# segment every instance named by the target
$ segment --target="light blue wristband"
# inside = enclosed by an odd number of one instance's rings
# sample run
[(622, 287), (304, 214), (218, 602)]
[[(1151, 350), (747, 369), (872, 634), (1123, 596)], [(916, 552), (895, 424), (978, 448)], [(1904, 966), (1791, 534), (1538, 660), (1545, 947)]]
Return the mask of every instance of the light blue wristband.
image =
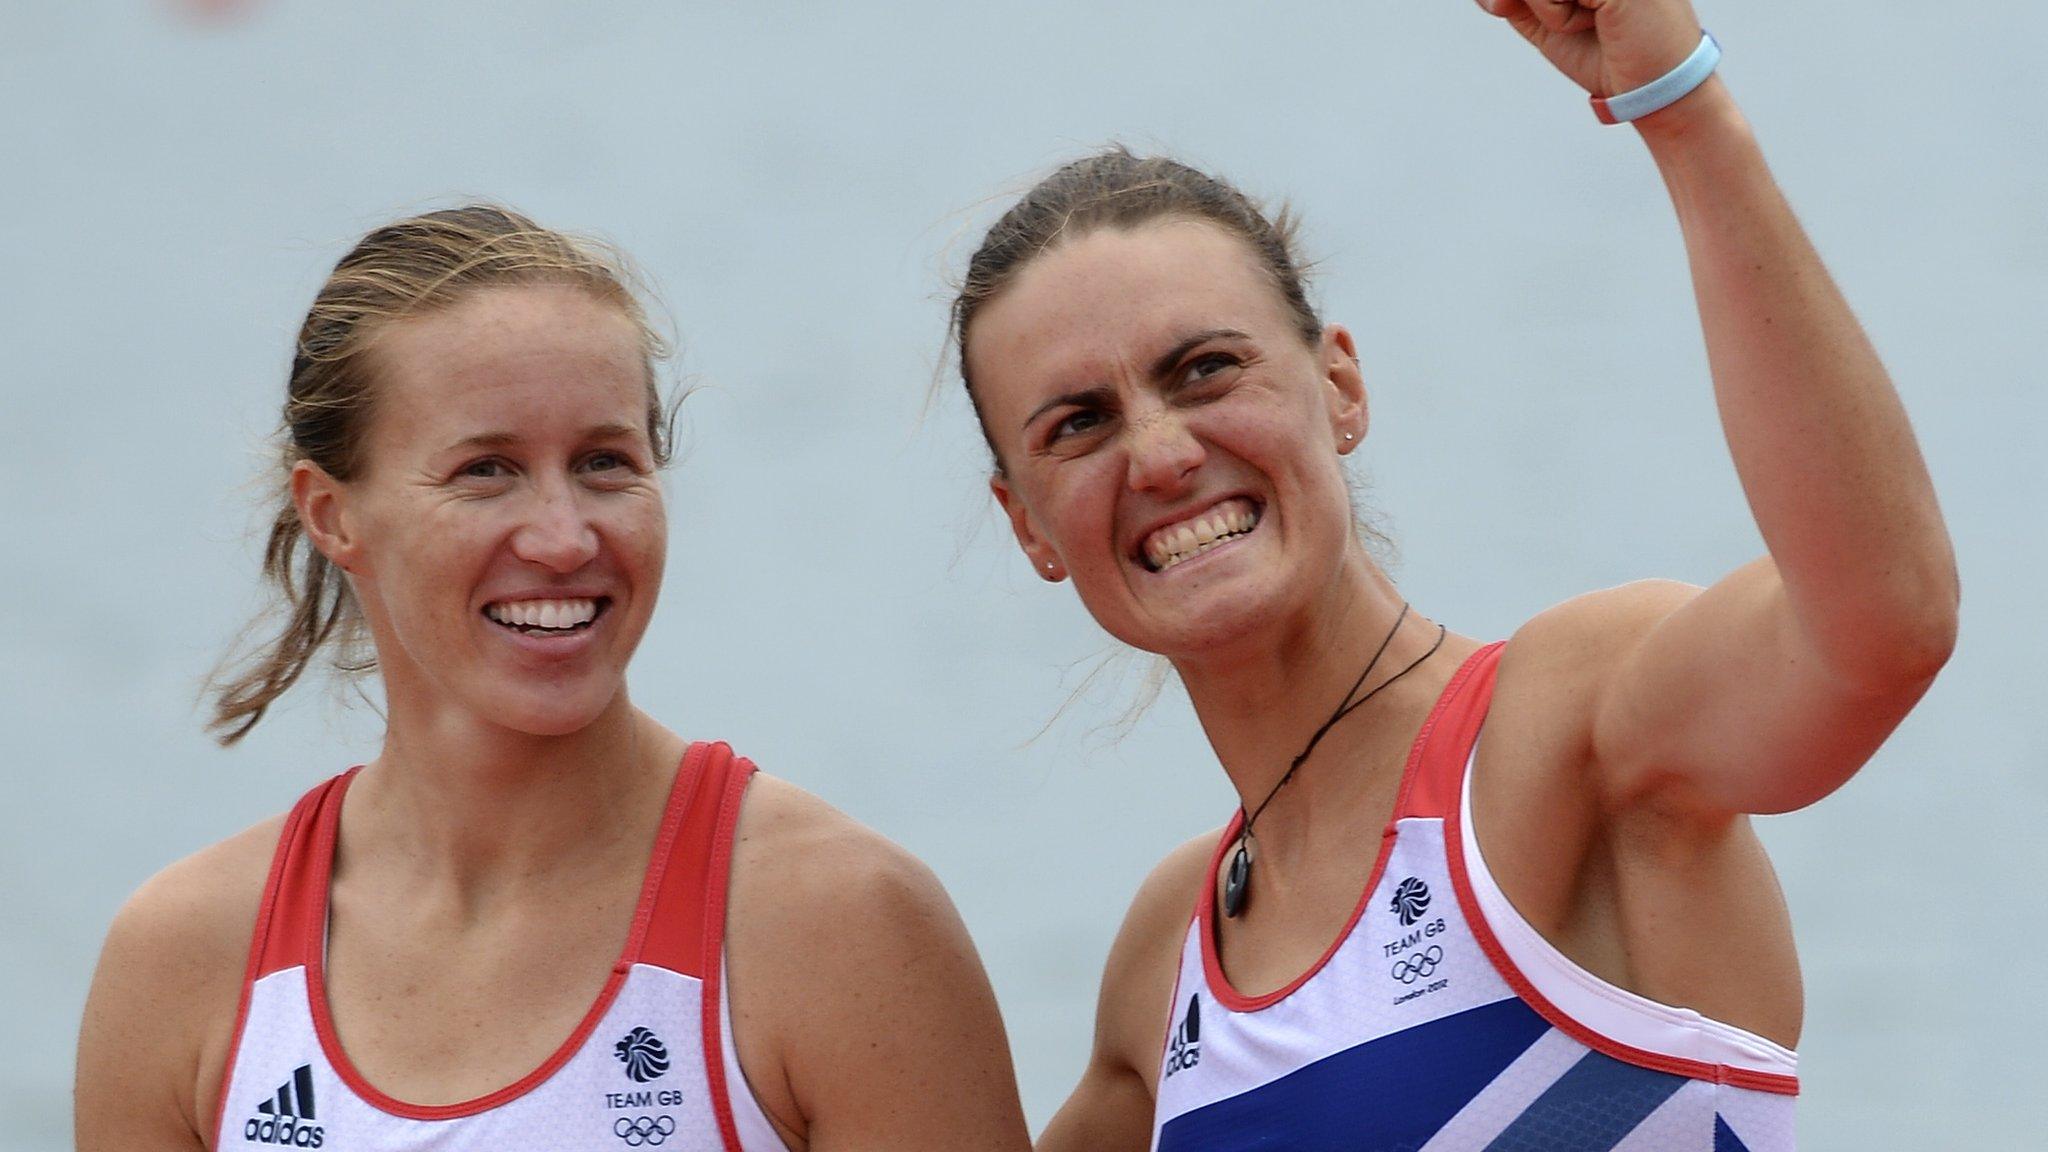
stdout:
[(1614, 124), (1632, 121), (1668, 107), (1703, 84), (1714, 72), (1722, 56), (1718, 42), (1704, 30), (1699, 45), (1681, 64), (1661, 77), (1633, 90), (1607, 97), (1593, 97), (1590, 102), (1601, 123)]

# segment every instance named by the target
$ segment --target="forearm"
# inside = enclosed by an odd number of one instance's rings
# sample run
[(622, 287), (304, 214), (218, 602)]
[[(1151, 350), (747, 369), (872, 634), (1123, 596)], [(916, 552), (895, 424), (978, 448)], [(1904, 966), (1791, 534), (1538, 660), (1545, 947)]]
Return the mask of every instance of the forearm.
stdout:
[(1689, 97), (1638, 124), (1670, 191), (1684, 234), (1721, 419), (1742, 485), (1782, 581), (1799, 629), (1821, 659), (1843, 676), (1860, 679), (1932, 674), (1952, 643), (1957, 587), (1952, 549), (1909, 422), (1883, 366), (1775, 183), (1751, 131), (1717, 78)]

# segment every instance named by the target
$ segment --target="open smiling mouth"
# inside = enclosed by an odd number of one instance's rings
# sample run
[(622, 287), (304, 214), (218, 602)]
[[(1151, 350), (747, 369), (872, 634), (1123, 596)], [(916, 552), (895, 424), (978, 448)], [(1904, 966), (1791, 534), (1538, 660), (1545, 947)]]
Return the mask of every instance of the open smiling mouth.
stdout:
[(530, 636), (565, 636), (589, 629), (608, 608), (611, 602), (607, 596), (593, 599), (527, 600), (494, 602), (483, 607), (483, 614), (499, 626)]
[(1248, 498), (1236, 497), (1225, 501), (1197, 516), (1150, 533), (1141, 543), (1140, 558), (1149, 572), (1162, 572), (1212, 549), (1249, 534), (1258, 526), (1263, 509)]

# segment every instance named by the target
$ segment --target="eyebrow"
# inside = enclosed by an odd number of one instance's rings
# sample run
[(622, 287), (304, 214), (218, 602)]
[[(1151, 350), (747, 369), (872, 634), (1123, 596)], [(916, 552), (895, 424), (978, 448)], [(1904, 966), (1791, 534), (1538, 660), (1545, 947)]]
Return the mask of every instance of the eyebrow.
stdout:
[[(1200, 331), (1183, 338), (1153, 362), (1150, 375), (1155, 378), (1166, 376), (1193, 349), (1214, 340), (1225, 339), (1250, 340), (1249, 335), (1241, 330), (1226, 328), (1213, 328)], [(1113, 396), (1113, 390), (1106, 386), (1098, 386), (1060, 394), (1047, 400), (1032, 411), (1021, 424), (1026, 429), (1047, 411), (1064, 406), (1082, 406), (1105, 403)]]
[(1203, 344), (1221, 339), (1250, 340), (1249, 335), (1242, 331), (1229, 328), (1213, 328), (1198, 332), (1184, 338), (1154, 361), (1152, 372), (1153, 377), (1162, 377), (1170, 373), (1189, 352)]
[[(481, 433), (464, 438), (448, 446), (448, 450), (483, 448), (501, 448), (517, 443), (520, 438), (513, 433), (498, 431)], [(601, 440), (632, 436), (642, 430), (630, 425), (614, 422), (589, 427), (583, 431), (582, 438), (586, 440)]]

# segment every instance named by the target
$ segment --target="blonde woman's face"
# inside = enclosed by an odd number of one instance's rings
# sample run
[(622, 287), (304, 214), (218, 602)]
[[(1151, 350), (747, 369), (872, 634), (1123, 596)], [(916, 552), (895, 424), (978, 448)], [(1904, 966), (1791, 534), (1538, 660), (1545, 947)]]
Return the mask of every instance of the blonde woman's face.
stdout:
[(544, 285), (486, 289), (445, 309), (393, 323), (370, 349), (377, 390), (361, 470), (341, 495), (348, 541), (345, 563), (373, 635), (392, 710), (460, 711), (524, 733), (558, 736), (585, 726), (623, 696), (625, 669), (651, 618), (665, 563), (666, 519), (646, 417), (648, 388), (637, 324), (618, 308), (575, 287)]

